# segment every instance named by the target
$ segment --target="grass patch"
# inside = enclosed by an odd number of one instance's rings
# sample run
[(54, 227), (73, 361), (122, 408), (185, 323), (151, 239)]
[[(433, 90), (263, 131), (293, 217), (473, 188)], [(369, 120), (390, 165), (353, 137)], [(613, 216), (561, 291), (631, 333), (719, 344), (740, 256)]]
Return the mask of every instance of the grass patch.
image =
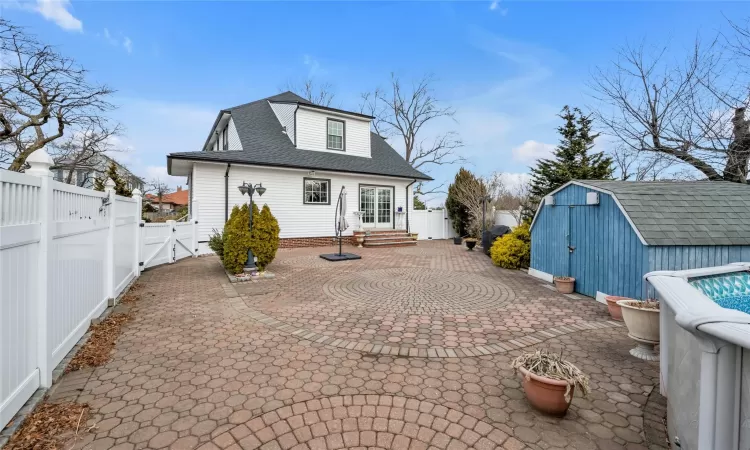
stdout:
[(20, 429), (16, 431), (9, 441), (6, 447), (9, 450), (54, 450), (63, 449), (66, 442), (78, 438), (79, 434), (84, 432), (89, 413), (88, 405), (73, 403), (44, 403), (36, 407), (32, 413), (26, 419)]

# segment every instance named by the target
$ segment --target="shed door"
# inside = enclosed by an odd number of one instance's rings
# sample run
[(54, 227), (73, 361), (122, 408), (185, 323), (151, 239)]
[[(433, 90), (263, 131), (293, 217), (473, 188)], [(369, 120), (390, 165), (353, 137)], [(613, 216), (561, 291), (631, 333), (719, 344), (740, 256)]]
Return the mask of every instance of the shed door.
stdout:
[(590, 206), (580, 205), (582, 206), (570, 206), (568, 213), (568, 236), (569, 268), (570, 276), (576, 278), (575, 291), (594, 298), (597, 291), (597, 277), (600, 269), (596, 251), (595, 235), (594, 231), (596, 215), (596, 210)]

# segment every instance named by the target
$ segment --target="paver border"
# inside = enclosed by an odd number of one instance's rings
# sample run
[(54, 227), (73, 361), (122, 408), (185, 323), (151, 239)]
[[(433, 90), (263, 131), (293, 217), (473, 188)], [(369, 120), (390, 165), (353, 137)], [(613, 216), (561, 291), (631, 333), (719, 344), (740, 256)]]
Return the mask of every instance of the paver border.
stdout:
[(624, 327), (621, 323), (610, 320), (604, 321), (588, 321), (549, 328), (497, 343), (465, 348), (453, 348), (439, 347), (419, 348), (411, 346), (383, 345), (364, 341), (355, 341), (327, 336), (305, 328), (295, 327), (265, 314), (248, 306), (232, 286), (222, 285), (232, 307), (239, 313), (247, 316), (256, 321), (272, 328), (308, 341), (331, 347), (363, 352), (368, 354), (428, 358), (452, 358), (473, 357), (505, 353), (541, 343), (553, 338), (563, 335), (592, 330)]

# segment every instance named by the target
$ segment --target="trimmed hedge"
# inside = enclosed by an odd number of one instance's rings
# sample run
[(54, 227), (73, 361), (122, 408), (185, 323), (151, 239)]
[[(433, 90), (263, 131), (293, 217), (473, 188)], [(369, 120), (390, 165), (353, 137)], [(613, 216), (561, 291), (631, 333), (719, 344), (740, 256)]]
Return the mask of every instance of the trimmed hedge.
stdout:
[(265, 205), (260, 213), (256, 215), (257, 209), (254, 204), (253, 226), (250, 247), (257, 258), (256, 264), (261, 272), (274, 260), (279, 246), (279, 238), (280, 228), (277, 220), (272, 214), (268, 205)]
[(249, 228), (249, 209), (246, 203), (240, 207), (234, 206), (229, 219), (225, 225), (223, 235), (224, 240), (223, 253), (223, 262), (225, 267), (230, 273), (235, 274), (242, 273), (244, 265), (247, 260), (247, 252), (250, 247), (251, 235)]
[(529, 267), (530, 263), (530, 231), (528, 222), (525, 222), (518, 226), (511, 232), (497, 239), (492, 246), (490, 252), (491, 258), (494, 264), (501, 267), (509, 269), (517, 269)]

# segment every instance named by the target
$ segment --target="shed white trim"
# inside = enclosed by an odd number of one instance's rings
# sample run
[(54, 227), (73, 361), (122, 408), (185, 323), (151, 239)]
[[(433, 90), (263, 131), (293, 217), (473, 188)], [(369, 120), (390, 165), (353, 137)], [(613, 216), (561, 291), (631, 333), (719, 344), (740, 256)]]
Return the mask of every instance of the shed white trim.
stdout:
[[(577, 180), (572, 180), (555, 190), (549, 193), (548, 196), (553, 195), (571, 185), (576, 185), (590, 189), (607, 194), (613, 199), (620, 210), (643, 245), (648, 246), (649, 244), (647, 243), (638, 229), (634, 224), (632, 220), (619, 201), (614, 193), (605, 189), (587, 184)], [(543, 205), (544, 207), (544, 202), (541, 202), (537, 209), (531, 224), (530, 230), (533, 230), (534, 225)]]

